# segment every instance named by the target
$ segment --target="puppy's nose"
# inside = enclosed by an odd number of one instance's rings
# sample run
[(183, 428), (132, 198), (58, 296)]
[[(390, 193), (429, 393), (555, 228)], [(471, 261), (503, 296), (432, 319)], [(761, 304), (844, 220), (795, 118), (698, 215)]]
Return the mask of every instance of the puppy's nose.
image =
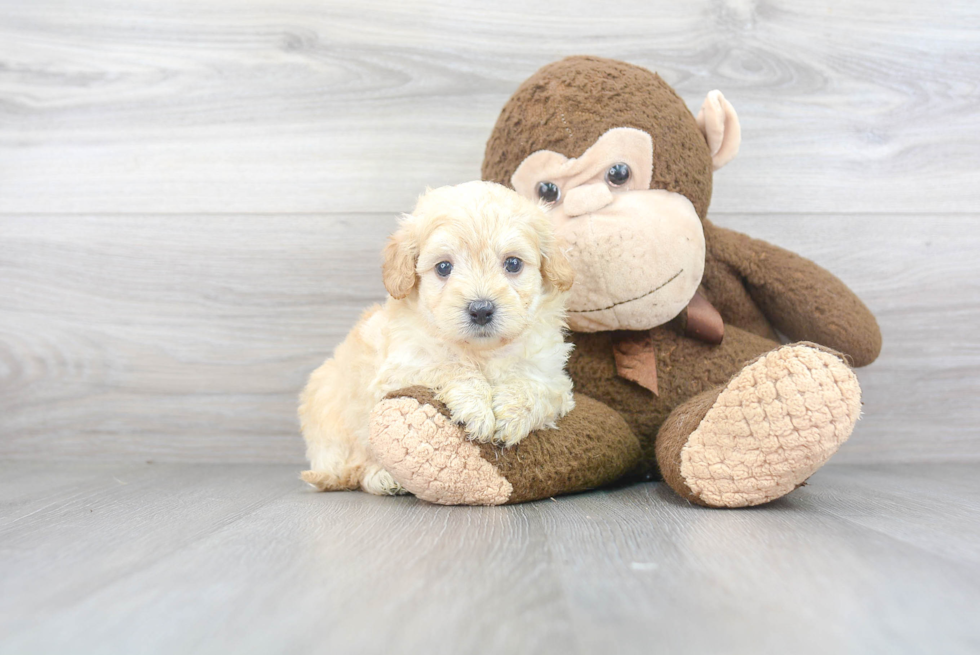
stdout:
[(491, 301), (487, 300), (477, 300), (470, 303), (468, 307), (469, 314), (472, 322), (478, 325), (487, 325), (492, 319), (495, 307)]

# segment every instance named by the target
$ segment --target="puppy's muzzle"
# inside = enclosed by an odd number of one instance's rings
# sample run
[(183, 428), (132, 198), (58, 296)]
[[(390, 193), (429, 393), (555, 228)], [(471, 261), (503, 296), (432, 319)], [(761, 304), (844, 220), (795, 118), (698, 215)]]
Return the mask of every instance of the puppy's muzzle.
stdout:
[(471, 302), (468, 307), (468, 311), (471, 323), (481, 326), (485, 326), (492, 321), (495, 308), (494, 303), (484, 299)]

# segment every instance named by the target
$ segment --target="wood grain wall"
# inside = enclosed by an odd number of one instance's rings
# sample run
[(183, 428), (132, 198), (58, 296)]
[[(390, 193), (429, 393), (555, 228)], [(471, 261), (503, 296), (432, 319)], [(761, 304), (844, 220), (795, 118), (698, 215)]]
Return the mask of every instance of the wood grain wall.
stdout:
[(631, 3), (339, 2), (288, 0), (88, 2), (84, 9), (56, 0), (0, 1), (0, 457), (299, 462), (303, 454), (294, 416), (295, 397), (306, 376), (344, 335), (364, 306), (383, 298), (377, 253), (398, 212), (408, 210), (422, 188), (478, 178), (484, 143), (506, 97), (536, 68), (563, 55), (587, 53), (620, 58), (657, 70), (696, 109), (709, 89), (721, 88), (737, 109), (744, 129), (739, 158), (716, 175), (712, 220), (798, 251), (840, 275), (879, 316), (886, 342), (880, 361), (859, 373), (865, 392), (865, 417), (837, 462), (980, 459), (980, 263), (980, 6), (975, 2), (643, 2)]

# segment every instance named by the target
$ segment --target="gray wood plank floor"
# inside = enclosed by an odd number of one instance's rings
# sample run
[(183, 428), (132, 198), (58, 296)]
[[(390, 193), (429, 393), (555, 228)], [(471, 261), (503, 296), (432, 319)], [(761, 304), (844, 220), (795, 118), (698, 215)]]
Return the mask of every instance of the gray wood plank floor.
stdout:
[(829, 465), (794, 495), (748, 512), (707, 510), (680, 501), (662, 484), (645, 484), (502, 508), (450, 508), (427, 505), (412, 498), (380, 498), (357, 492), (320, 494), (307, 490), (289, 465), (137, 464), (0, 464), (0, 653), (365, 653), (388, 652), (473, 653), (977, 653), (980, 641), (980, 465)]

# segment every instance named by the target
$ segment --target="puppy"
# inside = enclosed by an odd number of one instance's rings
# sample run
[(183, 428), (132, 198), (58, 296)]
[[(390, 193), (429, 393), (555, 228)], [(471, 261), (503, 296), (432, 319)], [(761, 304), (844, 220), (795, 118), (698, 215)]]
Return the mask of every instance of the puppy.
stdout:
[(537, 204), (502, 186), (485, 182), (474, 182), (427, 191), (419, 200), (413, 214), (405, 216), (384, 249), (383, 281), (390, 296), (383, 305), (369, 308), (332, 357), (312, 374), (300, 400), (299, 414), (311, 469), (301, 477), (319, 490), (361, 489), (379, 495), (402, 493), (400, 486), (377, 464), (368, 444), (371, 409), (389, 392), (416, 385), (430, 387), (472, 439), (511, 447), (532, 431), (551, 426), (573, 408), (572, 382), (564, 370), (572, 345), (564, 343), (564, 298), (573, 281), (574, 271), (556, 244), (550, 219)]

